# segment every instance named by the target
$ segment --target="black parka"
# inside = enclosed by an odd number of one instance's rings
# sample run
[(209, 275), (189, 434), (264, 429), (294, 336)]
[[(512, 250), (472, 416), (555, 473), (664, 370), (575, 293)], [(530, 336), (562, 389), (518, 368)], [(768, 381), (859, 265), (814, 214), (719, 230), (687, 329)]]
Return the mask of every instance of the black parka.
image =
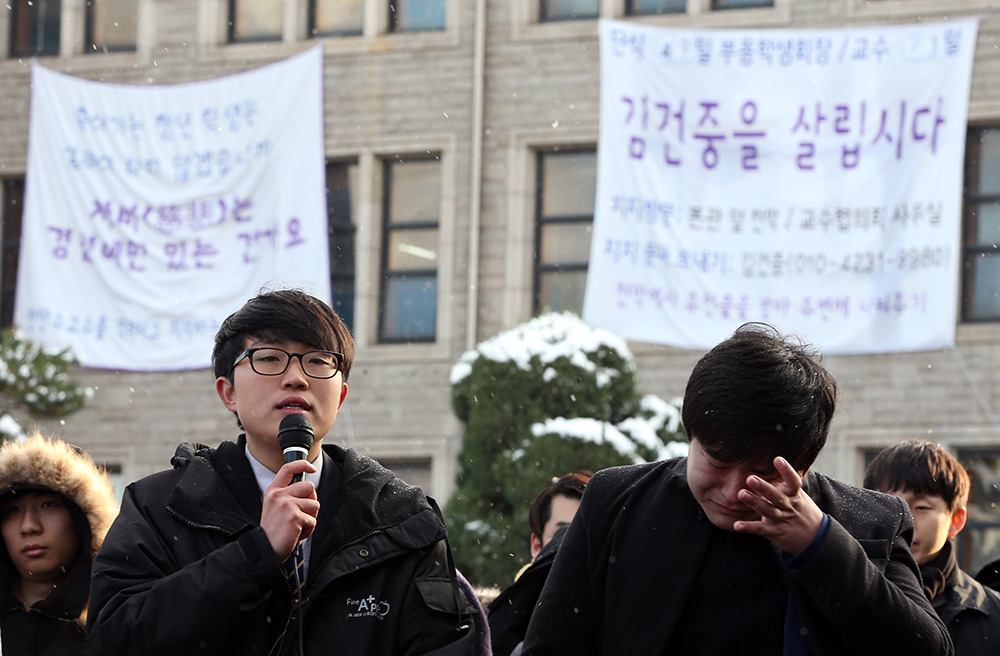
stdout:
[(90, 653), (84, 642), (84, 626), (86, 622), (91, 564), (117, 511), (117, 506), (109, 479), (84, 452), (60, 440), (51, 440), (37, 434), (22, 440), (6, 441), (0, 449), (0, 501), (9, 500), (24, 492), (54, 492), (64, 497), (82, 548), (75, 561), (67, 567), (69, 575), (44, 598), (26, 609), (13, 592), (18, 573), (5, 548), (0, 549), (0, 639), (4, 656), (78, 656)]
[(298, 622), (302, 619), (305, 654), (464, 656), (473, 652), (471, 609), (458, 587), (440, 512), (420, 488), (409, 486), (373, 460), (337, 446), (326, 445), (319, 494), (321, 508), (313, 542), (302, 608), (294, 613), (291, 588), (259, 522), (262, 497), (244, 451), (244, 437), (238, 443), (224, 442), (216, 449), (202, 449), (186, 465), (145, 478), (126, 488), (121, 512), (95, 562), (92, 583), (89, 635), (103, 655), (281, 655), (297, 651)]

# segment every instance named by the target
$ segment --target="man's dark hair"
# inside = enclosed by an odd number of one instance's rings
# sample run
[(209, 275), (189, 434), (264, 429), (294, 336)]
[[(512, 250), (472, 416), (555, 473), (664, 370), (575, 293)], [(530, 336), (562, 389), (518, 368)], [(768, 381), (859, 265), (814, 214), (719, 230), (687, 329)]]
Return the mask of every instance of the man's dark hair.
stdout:
[(754, 462), (781, 455), (799, 472), (810, 467), (826, 442), (836, 403), (836, 383), (832, 375), (821, 366), (819, 353), (796, 338), (784, 336), (772, 326), (760, 323), (747, 323), (737, 329), (733, 335), (709, 351), (694, 367), (687, 384), (682, 407), (682, 420), (688, 434), (711, 456), (723, 462)]
[(298, 341), (314, 349), (335, 351), (343, 354), (344, 361), (341, 373), (344, 382), (348, 379), (354, 355), (354, 342), (347, 327), (341, 319), (326, 303), (300, 290), (286, 289), (263, 292), (246, 302), (241, 308), (224, 320), (216, 335), (212, 358), (215, 377), (227, 377), (232, 381), (233, 364), (245, 348), (246, 338), (268, 341)]
[(544, 527), (551, 517), (552, 500), (556, 496), (562, 496), (572, 499), (582, 499), (586, 486), (592, 475), (588, 470), (575, 473), (568, 474), (556, 480), (549, 486), (536, 495), (529, 508), (529, 523), (532, 533), (542, 539), (544, 531)]
[(867, 467), (864, 480), (864, 487), (881, 492), (909, 492), (916, 495), (943, 498), (952, 513), (967, 505), (970, 491), (970, 478), (962, 464), (941, 446), (930, 442), (917, 440), (906, 440), (895, 444), (881, 451)]

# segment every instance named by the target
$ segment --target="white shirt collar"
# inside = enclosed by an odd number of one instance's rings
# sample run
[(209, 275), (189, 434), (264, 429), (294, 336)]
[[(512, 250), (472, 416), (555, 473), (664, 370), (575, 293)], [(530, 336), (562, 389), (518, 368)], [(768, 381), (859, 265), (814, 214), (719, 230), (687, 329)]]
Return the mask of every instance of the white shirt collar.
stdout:
[[(271, 471), (254, 457), (250, 451), (248, 444), (245, 447), (245, 454), (250, 465), (254, 473), (262, 497), (265, 490), (274, 480), (276, 473)], [(318, 491), (321, 478), (323, 464), (322, 449), (320, 453), (312, 463), (316, 469), (314, 473), (304, 472), (304, 479), (313, 483)]]

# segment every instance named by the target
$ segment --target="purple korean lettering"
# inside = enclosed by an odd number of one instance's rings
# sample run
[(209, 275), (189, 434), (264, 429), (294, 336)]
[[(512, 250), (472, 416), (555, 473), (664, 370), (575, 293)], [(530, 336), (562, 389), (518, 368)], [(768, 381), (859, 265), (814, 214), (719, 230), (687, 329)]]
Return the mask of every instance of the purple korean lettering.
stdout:
[(299, 219), (293, 216), (286, 224), (286, 230), (288, 234), (288, 240), (285, 244), (285, 248), (290, 248), (305, 243), (305, 239), (301, 234), (301, 223)]
[(67, 246), (70, 242), (73, 233), (72, 229), (68, 227), (48, 226), (48, 230), (55, 234), (56, 243), (53, 249), (53, 256), (57, 259), (65, 259), (68, 255), (68, 250)]

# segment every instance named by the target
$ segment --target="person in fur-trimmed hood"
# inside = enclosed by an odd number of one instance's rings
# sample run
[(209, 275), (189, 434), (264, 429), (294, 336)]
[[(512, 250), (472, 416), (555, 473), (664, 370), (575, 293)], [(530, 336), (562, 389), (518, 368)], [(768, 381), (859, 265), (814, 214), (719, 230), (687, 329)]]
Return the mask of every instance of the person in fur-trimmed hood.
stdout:
[(85, 452), (63, 442), (36, 434), (22, 441), (6, 441), (0, 448), (0, 533), (6, 548), (0, 551), (0, 639), (4, 656), (60, 656), (90, 653), (84, 640), (92, 563), (108, 529), (118, 512), (110, 481)]

